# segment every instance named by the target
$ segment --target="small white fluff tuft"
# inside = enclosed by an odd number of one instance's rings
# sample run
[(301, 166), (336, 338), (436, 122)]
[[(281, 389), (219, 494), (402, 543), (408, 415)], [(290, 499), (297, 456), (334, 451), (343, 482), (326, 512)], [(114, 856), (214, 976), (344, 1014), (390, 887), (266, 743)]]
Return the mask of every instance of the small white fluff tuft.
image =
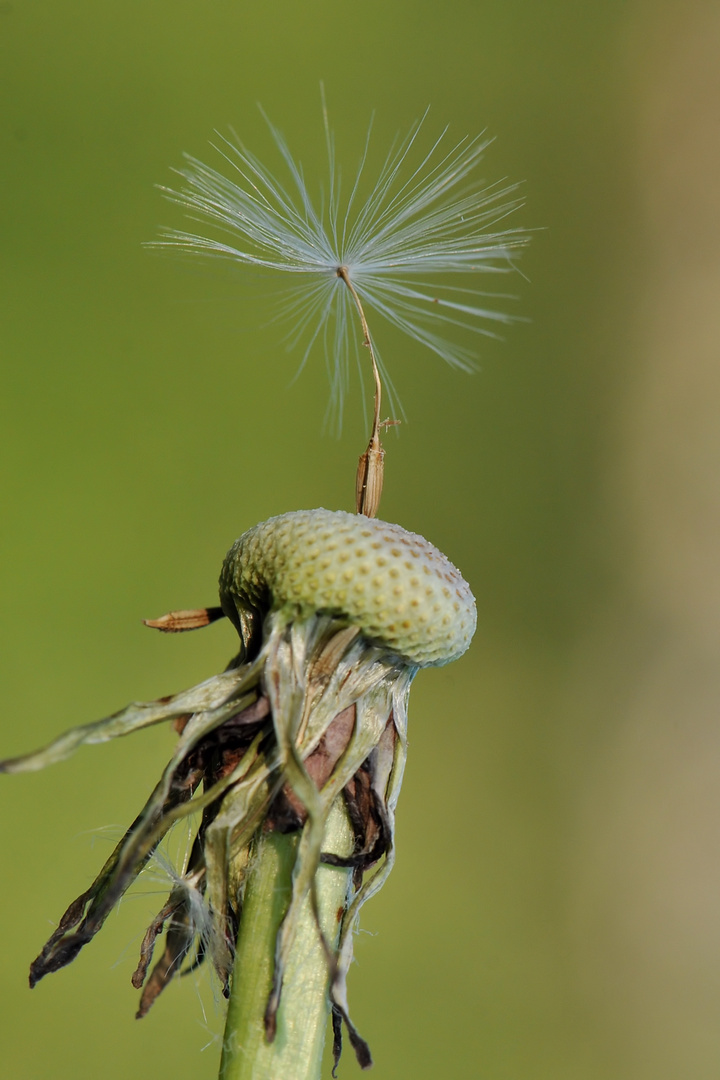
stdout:
[[(453, 366), (468, 371), (475, 369), (475, 351), (452, 340), (458, 329), (496, 337), (493, 325), (514, 320), (486, 303), (487, 292), (468, 287), (467, 275), (507, 273), (514, 270), (513, 256), (528, 240), (527, 231), (499, 228), (499, 223), (522, 204), (516, 185), (488, 184), (477, 177), (477, 169), (490, 140), (479, 136), (449, 142), (447, 128), (422, 148), (426, 113), (387, 154), (368, 197), (361, 200), (369, 158), (370, 130), (352, 185), (341, 195), (340, 173), (335, 160), (334, 139), (325, 114), (329, 177), (326, 196), (311, 197), (302, 168), (280, 131), (265, 117), (284, 164), (287, 182), (278, 179), (244, 144), (218, 136), (217, 151), (224, 159), (228, 175), (186, 154), (186, 165), (176, 171), (184, 182), (179, 190), (161, 187), (167, 198), (183, 206), (192, 218), (212, 227), (215, 235), (167, 228), (153, 247), (173, 246), (195, 254), (221, 257), (246, 266), (292, 274), (296, 278), (282, 315), (292, 323), (289, 344), (303, 346), (302, 367), (316, 346), (323, 346), (331, 384), (331, 409), (340, 425), (352, 353), (358, 358), (358, 335), (354, 325), (355, 303), (338, 272), (343, 267), (367, 312), (375, 313)], [(373, 334), (373, 347), (392, 408), (392, 385)]]

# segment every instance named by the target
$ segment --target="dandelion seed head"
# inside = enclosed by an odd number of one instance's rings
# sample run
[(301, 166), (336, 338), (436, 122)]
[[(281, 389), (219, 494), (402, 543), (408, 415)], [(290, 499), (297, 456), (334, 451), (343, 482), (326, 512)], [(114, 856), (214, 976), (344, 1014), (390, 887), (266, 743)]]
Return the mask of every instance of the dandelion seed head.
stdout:
[(183, 182), (177, 190), (163, 186), (163, 193), (205, 227), (203, 232), (166, 229), (152, 247), (175, 247), (192, 254), (221, 258), (256, 270), (294, 275), (280, 305), (278, 318), (289, 326), (285, 341), (289, 349), (301, 349), (300, 371), (317, 351), (323, 352), (330, 383), (329, 415), (339, 432), (351, 370), (357, 366), (362, 380), (365, 366), (355, 307), (346, 279), (351, 281), (373, 327), (372, 343), (391, 409), (402, 414), (378, 341), (376, 326), (384, 321), (457, 369), (472, 371), (476, 365), (476, 351), (456, 339), (470, 333), (497, 337), (497, 327), (514, 319), (491, 304), (487, 292), (468, 285), (468, 275), (513, 273), (513, 254), (528, 242), (527, 232), (500, 225), (521, 203), (517, 185), (486, 184), (476, 172), (490, 141), (482, 136), (451, 141), (447, 128), (424, 145), (427, 114), (390, 148), (366, 196), (372, 123), (351, 185), (345, 195), (335, 157), (335, 145), (324, 108), (328, 171), (327, 187), (312, 195), (302, 168), (279, 129), (264, 116), (284, 167), (281, 180), (237, 138), (219, 136), (214, 148), (224, 161), (224, 168), (214, 168), (187, 154), (184, 167), (176, 170)]
[[(275, 934), (271, 978), (264, 1004), (265, 1035), (274, 1035), (285, 981), (298, 993), (291, 963), (307, 926), (322, 933), (328, 989), (336, 1017), (342, 1020), (362, 1069), (371, 1063), (370, 1050), (350, 1019), (346, 984), (360, 910), (386, 881), (395, 861), (395, 813), (406, 761), (408, 697), (418, 668), (446, 664), (466, 651), (476, 625), (475, 599), (457, 569), (423, 537), (365, 515), (319, 509), (279, 515), (244, 533), (229, 551), (220, 574), (221, 607), (241, 635), (241, 652), (224, 671), (183, 692), (151, 702), (135, 702), (103, 719), (67, 731), (42, 750), (0, 763), (0, 773), (31, 771), (65, 758), (81, 745), (102, 742), (172, 719), (180, 736), (146, 802), (89, 887), (70, 904), (30, 968), (30, 986), (67, 965), (90, 943), (140, 874), (171, 889), (144, 932), (131, 982), (141, 993), (137, 1016), (144, 1017), (170, 982), (210, 960), (225, 994), (244, 975), (254, 931), (253, 903), (267, 894), (253, 890), (265, 858), (262, 848), (268, 835), (301, 830), (284, 914)], [(323, 911), (313, 893), (321, 862), (352, 872), (335, 881), (328, 909), (332, 926), (307, 921), (308, 906)], [(353, 840), (325, 849), (328, 826), (339, 798), (346, 804)], [(164, 840), (181, 821), (188, 823), (182, 857), (177, 861)], [(340, 1046), (336, 1022), (334, 1054), (337, 1063)], [(189, 823), (202, 814), (197, 832)]]
[(309, 614), (321, 612), (347, 618), (369, 638), (409, 664), (420, 667), (445, 665), (466, 652), (476, 629), (476, 604), (469, 587), (453, 564), (423, 537), (386, 522), (356, 514), (320, 509), (293, 512), (270, 519), (242, 535), (227, 555), (220, 577), (220, 600), (229, 617), (239, 625), (239, 612), (248, 609), (284, 608)]

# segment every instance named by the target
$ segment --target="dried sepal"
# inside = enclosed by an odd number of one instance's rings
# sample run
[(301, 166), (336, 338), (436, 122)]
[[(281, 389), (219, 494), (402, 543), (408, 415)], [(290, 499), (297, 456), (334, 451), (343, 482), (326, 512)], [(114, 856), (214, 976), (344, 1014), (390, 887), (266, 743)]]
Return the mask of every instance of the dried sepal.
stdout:
[(36, 771), (63, 760), (71, 755), (81, 746), (103, 743), (155, 724), (203, 711), (213, 702), (231, 699), (244, 680), (244, 672), (231, 668), (181, 693), (149, 702), (135, 702), (104, 719), (70, 729), (41, 750), (25, 755), (0, 761), (0, 773), (12, 773)]

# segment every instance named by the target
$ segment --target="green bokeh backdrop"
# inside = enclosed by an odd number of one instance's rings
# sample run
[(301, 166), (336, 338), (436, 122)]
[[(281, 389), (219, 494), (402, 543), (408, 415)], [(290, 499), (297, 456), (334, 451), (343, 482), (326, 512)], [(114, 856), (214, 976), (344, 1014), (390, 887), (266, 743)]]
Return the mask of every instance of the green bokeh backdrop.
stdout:
[[(715, 664), (714, 576), (686, 587), (683, 575), (715, 528), (710, 495), (718, 444), (692, 440), (719, 386), (693, 374), (694, 339), (676, 331), (678, 351), (661, 367), (671, 313), (707, 330), (712, 302), (693, 314), (669, 276), (679, 263), (717, 274), (717, 257), (692, 219), (695, 176), (717, 177), (717, 160), (698, 153), (717, 129), (717, 83), (708, 42), (720, 40), (711, 5), (611, 0), (482, 0), (269, 3), (11, 0), (0, 4), (0, 364), (3, 711), (0, 752), (9, 755), (38, 746), (66, 727), (186, 686), (220, 669), (233, 651), (232, 631), (224, 624), (178, 638), (151, 634), (139, 621), (174, 608), (212, 604), (221, 560), (236, 535), (272, 514), (307, 507), (351, 508), (355, 461), (366, 435), (356, 386), (339, 442), (321, 434), (327, 391), (321, 358), (291, 383), (299, 357), (284, 353), (276, 327), (259, 325), (254, 282), (150, 254), (140, 245), (182, 218), (156, 191), (184, 150), (209, 160), (212, 130), (233, 127), (262, 154), (271, 149), (257, 100), (285, 132), (311, 177), (323, 171), (318, 83), (324, 81), (340, 155), (352, 168), (374, 109), (379, 148), (431, 106), (431, 122), (461, 136), (485, 129), (497, 139), (487, 156), (486, 177), (525, 181), (526, 205), (516, 223), (538, 228), (514, 286), (523, 317), (503, 341), (482, 341), (481, 374), (461, 376), (400, 338), (384, 349), (410, 421), (389, 444), (382, 515), (428, 537), (461, 567), (478, 597), (479, 628), (472, 652), (453, 667), (420, 675), (412, 694), (410, 760), (399, 811), (398, 869), (366, 911), (349, 988), (354, 1017), (374, 1049), (376, 1080), (454, 1076), (495, 1080), (710, 1080), (720, 1069), (720, 866)], [(169, 752), (171, 734), (158, 730), (78, 756), (45, 774), (2, 779), (2, 977), (0, 992), (3, 1074), (13, 1080), (215, 1077), (223, 1012), (208, 976), (174, 985), (140, 1024), (129, 978), (147, 918), (161, 905), (161, 883), (145, 885), (70, 968), (28, 992), (26, 968), (68, 902), (91, 881), (108, 848), (102, 828), (126, 826), (142, 803)], [(717, 201), (705, 193), (707, 229), (717, 236)], [(689, 366), (677, 381), (674, 359), (681, 351)], [(359, 1075), (349, 1055), (339, 1075)], [(658, 477), (677, 476), (669, 495)]]

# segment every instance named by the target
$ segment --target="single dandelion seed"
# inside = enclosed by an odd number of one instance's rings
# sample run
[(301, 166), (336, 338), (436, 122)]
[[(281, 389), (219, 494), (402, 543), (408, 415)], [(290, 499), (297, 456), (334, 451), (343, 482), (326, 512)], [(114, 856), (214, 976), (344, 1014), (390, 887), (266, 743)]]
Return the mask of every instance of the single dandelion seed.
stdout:
[(194, 254), (225, 258), (248, 267), (295, 275), (284, 316), (292, 322), (290, 345), (303, 343), (302, 368), (319, 343), (324, 347), (331, 384), (330, 409), (339, 431), (347, 388), (350, 355), (359, 360), (358, 335), (351, 329), (354, 315), (361, 325), (360, 343), (369, 353), (374, 395), (370, 442), (359, 463), (356, 485), (356, 512), (375, 517), (382, 488), (384, 454), (380, 440), (383, 385), (393, 411), (398, 409), (393, 385), (368, 321), (386, 321), (453, 366), (469, 372), (475, 367), (475, 352), (452, 338), (458, 330), (494, 336), (493, 326), (513, 318), (485, 303), (488, 293), (468, 286), (468, 276), (505, 274), (514, 270), (513, 256), (528, 240), (526, 231), (498, 227), (521, 204), (516, 185), (486, 184), (476, 174), (489, 140), (480, 136), (449, 142), (447, 128), (425, 148), (421, 146), (427, 114), (390, 148), (367, 198), (361, 199), (370, 149), (370, 130), (349, 193), (344, 197), (324, 100), (323, 107), (329, 174), (325, 197), (311, 195), (301, 166), (280, 131), (265, 117), (288, 174), (283, 183), (241, 142), (220, 136), (215, 148), (224, 160), (227, 174), (186, 154), (186, 167), (176, 170), (185, 183), (177, 190), (162, 186), (163, 193), (216, 235), (167, 228), (153, 246), (179, 248)]

